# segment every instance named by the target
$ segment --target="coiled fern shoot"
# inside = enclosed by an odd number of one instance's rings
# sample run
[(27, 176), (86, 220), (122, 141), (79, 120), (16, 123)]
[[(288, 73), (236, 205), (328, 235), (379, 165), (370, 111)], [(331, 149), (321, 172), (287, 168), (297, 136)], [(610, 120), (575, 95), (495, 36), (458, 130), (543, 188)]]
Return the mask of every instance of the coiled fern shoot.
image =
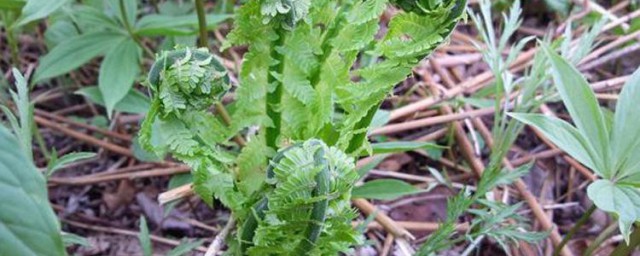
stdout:
[[(446, 40), (463, 13), (466, 0), (445, 1), (357, 0), (338, 1), (322, 0), (258, 0), (245, 2), (237, 11), (233, 29), (228, 35), (222, 48), (248, 45), (238, 76), (239, 84), (234, 90), (235, 101), (231, 110), (231, 122), (227, 125), (209, 109), (230, 89), (228, 75), (219, 59), (203, 49), (183, 49), (160, 54), (149, 75), (149, 84), (153, 97), (152, 106), (141, 128), (139, 140), (146, 149), (162, 156), (168, 154), (192, 167), (195, 192), (211, 206), (216, 198), (231, 211), (238, 222), (235, 236), (228, 239), (229, 252), (240, 255), (333, 255), (348, 251), (362, 240), (350, 225), (357, 215), (350, 205), (351, 190), (358, 177), (354, 169), (355, 158), (369, 149), (366, 134), (375, 113), (386, 96), (411, 73), (413, 67)], [(390, 4), (405, 10), (392, 17), (383, 36), (379, 37), (380, 17)], [(242, 135), (250, 127), (259, 127), (257, 134), (249, 136), (247, 145), (240, 149), (229, 139), (238, 134)], [(365, 62), (358, 59), (365, 54), (373, 61)]]

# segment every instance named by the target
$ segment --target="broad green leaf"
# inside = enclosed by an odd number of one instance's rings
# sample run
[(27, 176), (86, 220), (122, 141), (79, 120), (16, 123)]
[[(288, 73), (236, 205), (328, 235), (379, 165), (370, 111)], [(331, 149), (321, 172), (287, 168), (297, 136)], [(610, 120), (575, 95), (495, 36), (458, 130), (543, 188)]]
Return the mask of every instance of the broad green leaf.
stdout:
[[(191, 35), (197, 33), (198, 20), (196, 14), (176, 16), (155, 14), (143, 16), (136, 25), (135, 34), (143, 36), (157, 36), (161, 35), (165, 36), (174, 35)], [(210, 14), (206, 16), (207, 26), (209, 29), (213, 28), (222, 22), (232, 17), (232, 15), (220, 14)]]
[(543, 48), (550, 61), (552, 68), (551, 70), (555, 85), (578, 130), (584, 137), (589, 144), (591, 149), (596, 154), (592, 156), (595, 166), (608, 177), (610, 176), (609, 141), (609, 133), (602, 113), (594, 93), (588, 83), (579, 71), (550, 48), (543, 46)]
[(65, 20), (61, 20), (54, 23), (48, 27), (45, 33), (45, 41), (48, 48), (52, 48), (59, 44), (59, 43), (63, 42), (69, 38), (76, 37), (78, 36), (78, 32), (74, 24), (70, 21)]
[(513, 113), (509, 113), (510, 116), (524, 123), (534, 127), (540, 131), (562, 150), (586, 166), (599, 174), (599, 175), (604, 176), (603, 170), (597, 169), (594, 158), (593, 159), (586, 141), (576, 128), (564, 121), (560, 119), (539, 114)]
[(28, 0), (26, 4), (22, 10), (21, 17), (16, 21), (15, 26), (19, 27), (24, 25), (30, 22), (43, 18), (47, 16), (68, 2), (68, 0), (58, 0), (54, 1), (50, 0)]
[(106, 54), (105, 58), (101, 64), (99, 78), (99, 86), (109, 118), (116, 104), (122, 100), (128, 93), (132, 87), (135, 80), (139, 72), (139, 67), (138, 62), (140, 57), (141, 51), (133, 39), (128, 39), (115, 46), (110, 52)]
[[(150, 106), (150, 102), (149, 98), (140, 92), (132, 88), (123, 99), (114, 106), (114, 110), (122, 112), (143, 114), (147, 112)], [(75, 92), (78, 94), (87, 97), (91, 101), (95, 103), (100, 105), (105, 106), (105, 104), (101, 92), (97, 86), (87, 86)]]
[(17, 141), (4, 127), (0, 126), (0, 194), (0, 203), (3, 207), (0, 213), (0, 246), (3, 255), (66, 255), (60, 233), (60, 227), (57, 219), (49, 204), (45, 179), (28, 158), (21, 151)]
[(95, 156), (96, 154), (92, 152), (73, 152), (75, 153), (70, 153), (63, 156), (59, 158), (53, 159), (49, 163), (47, 167), (48, 171), (47, 172), (47, 176), (51, 176), (54, 172), (72, 163), (85, 159), (91, 158)]
[(371, 181), (367, 182), (360, 186), (353, 188), (352, 195), (355, 198), (380, 199), (378, 200), (391, 200), (396, 199), (403, 196), (410, 195), (418, 193), (422, 191), (405, 182), (399, 180), (391, 179), (378, 179)]
[(600, 209), (618, 215), (621, 231), (626, 241), (628, 241), (630, 232), (631, 224), (640, 220), (640, 191), (637, 187), (619, 184), (615, 184), (607, 180), (597, 180), (587, 187), (587, 193), (589, 197), (596, 205)]
[[(121, 8), (124, 8), (126, 17), (128, 23), (133, 27), (136, 22), (137, 15), (138, 9), (138, 1), (118, 0), (108, 0), (108, 5), (111, 9), (111, 11), (117, 14), (118, 18), (124, 24), (123, 18), (121, 14)], [(124, 3), (124, 6), (120, 7), (120, 3)]]
[(425, 142), (420, 142), (398, 141), (393, 142), (387, 142), (377, 143), (371, 144), (371, 149), (372, 147), (373, 154), (396, 153), (410, 151), (420, 149), (424, 149), (443, 148), (436, 144)]
[(48, 53), (40, 59), (38, 67), (34, 75), (32, 83), (36, 83), (48, 78), (51, 78), (68, 72), (78, 67), (99, 55), (106, 53), (115, 45), (126, 39), (125, 35), (119, 33), (103, 31), (84, 34), (77, 37), (71, 38), (59, 44)]
[(151, 256), (152, 254), (152, 246), (149, 231), (146, 220), (144, 216), (140, 216), (139, 231), (138, 237), (143, 253), (144, 256)]
[(74, 5), (71, 14), (71, 19), (80, 27), (81, 31), (86, 32), (93, 32), (98, 30), (107, 29), (113, 31), (120, 31), (123, 33), (127, 33), (126, 28), (119, 24), (117, 20), (113, 17), (107, 16), (102, 9), (92, 7), (88, 5)]
[(185, 254), (193, 250), (203, 244), (204, 240), (201, 240), (203, 239), (192, 242), (183, 242), (179, 245), (170, 251), (165, 255), (169, 256), (180, 256)]
[(25, 5), (25, 1), (23, 0), (2, 0), (4, 1), (0, 1), (0, 10), (17, 10), (21, 9)]
[[(612, 156), (615, 160), (616, 166), (615, 170), (619, 172), (613, 175), (619, 177), (630, 175), (635, 172), (640, 172), (637, 166), (640, 162), (639, 157), (634, 157), (633, 152), (640, 152), (640, 118), (638, 118), (639, 111), (638, 104), (640, 97), (640, 69), (637, 69), (631, 77), (627, 80), (619, 97), (616, 107), (614, 118), (614, 122), (611, 136), (612, 144)], [(635, 154), (640, 156), (640, 153)]]

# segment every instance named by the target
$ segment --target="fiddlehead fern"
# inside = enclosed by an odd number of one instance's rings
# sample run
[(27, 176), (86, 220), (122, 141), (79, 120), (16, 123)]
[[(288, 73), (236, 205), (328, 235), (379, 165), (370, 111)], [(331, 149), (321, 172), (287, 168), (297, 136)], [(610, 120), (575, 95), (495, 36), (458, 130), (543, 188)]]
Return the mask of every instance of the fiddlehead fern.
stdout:
[(204, 49), (181, 49), (162, 53), (152, 67), (147, 80), (152, 92), (152, 106), (141, 126), (139, 141), (144, 148), (161, 156), (169, 153), (175, 158), (184, 162), (190, 166), (194, 175), (194, 189), (208, 204), (212, 204), (214, 196), (220, 199), (224, 204), (233, 209), (238, 207), (242, 201), (242, 195), (235, 191), (234, 177), (229, 170), (234, 159), (216, 144), (227, 141), (229, 133), (215, 116), (208, 111), (209, 107), (223, 96), (229, 88), (229, 79), (226, 70), (217, 58)]
[(161, 99), (161, 112), (165, 116), (171, 113), (179, 115), (186, 110), (192, 111), (194, 110), (198, 111), (203, 110), (211, 106), (213, 102), (223, 96), (230, 89), (227, 71), (217, 58), (205, 49), (198, 49), (192, 50), (187, 48), (163, 53), (157, 60), (152, 67), (148, 77), (148, 81), (152, 89)]
[(328, 147), (323, 141), (312, 139), (291, 146), (280, 151), (272, 160), (267, 170), (267, 188), (259, 193), (261, 197), (253, 207), (251, 212), (239, 233), (240, 253), (254, 255), (334, 255), (349, 248), (349, 245), (357, 241), (357, 237), (350, 225), (350, 220), (355, 216), (350, 207), (350, 191), (358, 176), (354, 170), (353, 160), (334, 147)]

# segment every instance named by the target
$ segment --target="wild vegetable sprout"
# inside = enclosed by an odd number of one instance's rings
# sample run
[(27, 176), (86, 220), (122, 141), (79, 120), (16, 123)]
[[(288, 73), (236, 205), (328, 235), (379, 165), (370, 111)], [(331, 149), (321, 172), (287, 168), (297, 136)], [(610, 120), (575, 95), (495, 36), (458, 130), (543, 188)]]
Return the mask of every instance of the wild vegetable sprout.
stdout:
[[(359, 176), (355, 171), (354, 157), (371, 150), (366, 138), (368, 128), (381, 102), (396, 84), (404, 80), (414, 66), (446, 39), (463, 13), (466, 1), (401, 1), (391, 2), (404, 10), (389, 21), (387, 33), (378, 40), (380, 18), (389, 3), (385, 0), (334, 2), (336, 1), (302, 1), (250, 1), (239, 7), (233, 29), (225, 42), (224, 48), (236, 45), (248, 45), (248, 51), (244, 56), (229, 120), (225, 120), (226, 111), (220, 102), (222, 96), (230, 90), (229, 78), (220, 60), (205, 49), (183, 49), (160, 53), (150, 72), (148, 82), (153, 95), (152, 106), (141, 127), (140, 142), (147, 149), (161, 156), (167, 153), (189, 165), (194, 175), (194, 191), (211, 206), (215, 197), (232, 211), (238, 222), (237, 238), (228, 240), (231, 250), (239, 254), (262, 255), (268, 254), (289, 255), (331, 255), (346, 251), (362, 240), (350, 225), (356, 215), (350, 206), (351, 190)], [(249, 137), (249, 141), (239, 154), (233, 152), (234, 145), (230, 139), (247, 128), (259, 126), (258, 133)], [(370, 64), (358, 61), (360, 53), (377, 60)], [(215, 103), (216, 116), (208, 109)]]

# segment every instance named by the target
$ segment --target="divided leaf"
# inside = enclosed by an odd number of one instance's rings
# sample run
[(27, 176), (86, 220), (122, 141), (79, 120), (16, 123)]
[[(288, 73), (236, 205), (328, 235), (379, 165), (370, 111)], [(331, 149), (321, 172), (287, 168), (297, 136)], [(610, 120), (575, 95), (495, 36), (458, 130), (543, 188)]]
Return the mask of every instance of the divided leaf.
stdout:
[(97, 56), (108, 52), (113, 46), (118, 44), (126, 39), (125, 35), (116, 32), (100, 31), (98, 32), (88, 33), (77, 37), (71, 38), (59, 44), (40, 59), (38, 67), (34, 75), (32, 83), (36, 83), (49, 78), (64, 74), (80, 66)]
[(68, 2), (68, 0), (58, 0), (54, 1), (48, 0), (28, 0), (22, 10), (21, 16), (15, 24), (15, 26), (22, 26), (28, 23), (45, 17), (52, 13)]
[(611, 171), (609, 139), (609, 132), (605, 123), (605, 120), (595, 95), (588, 83), (578, 70), (551, 49), (543, 45), (543, 49), (547, 55), (551, 63), (553, 79), (557, 89), (579, 132), (582, 134), (589, 146), (588, 148), (594, 153), (592, 156), (595, 171), (600, 172), (603, 177), (607, 178), (611, 178)]
[(515, 113), (509, 113), (510, 116), (524, 123), (534, 127), (540, 131), (561, 149), (565, 151), (574, 158), (589, 168), (597, 172), (602, 176), (604, 176), (600, 169), (596, 168), (596, 164), (591, 155), (595, 154), (590, 152), (586, 139), (581, 135), (577, 129), (566, 122), (558, 118), (537, 114)]
[(638, 118), (638, 99), (640, 99), (640, 69), (637, 69), (631, 77), (627, 81), (624, 86), (617, 103), (614, 118), (613, 128), (611, 133), (612, 155), (616, 163), (614, 176), (619, 178), (640, 172), (640, 118)]

